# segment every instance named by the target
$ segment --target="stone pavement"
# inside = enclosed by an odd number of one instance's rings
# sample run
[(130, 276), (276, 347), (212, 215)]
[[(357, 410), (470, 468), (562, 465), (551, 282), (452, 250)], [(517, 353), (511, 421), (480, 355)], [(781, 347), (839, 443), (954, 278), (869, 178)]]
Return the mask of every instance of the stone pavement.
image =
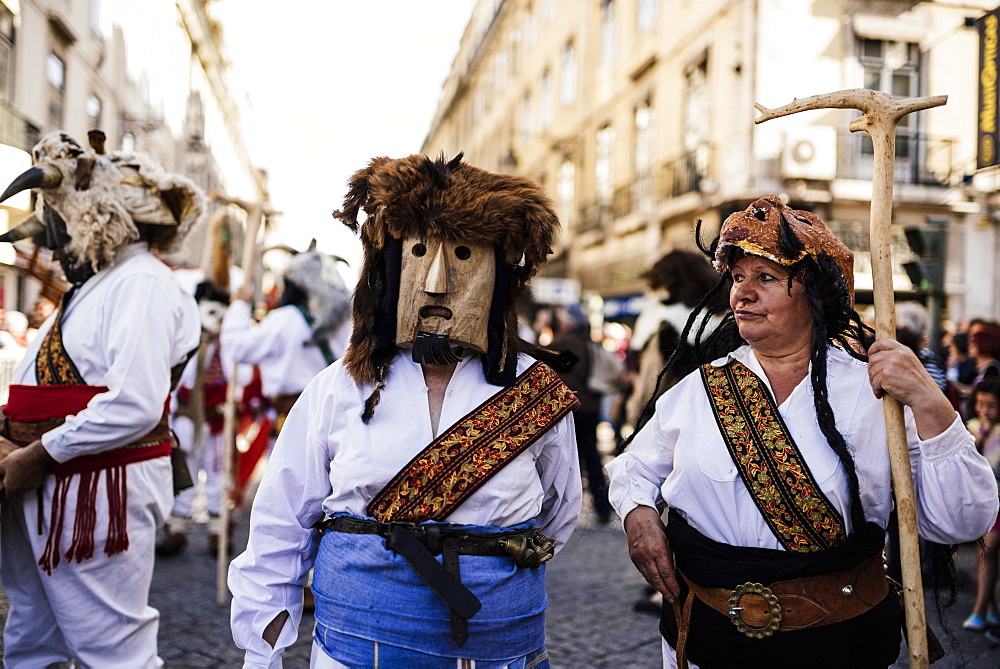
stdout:
[[(628, 560), (625, 538), (617, 522), (600, 528), (589, 514), (584, 514), (576, 532), (548, 569), (549, 608), (547, 615), (547, 642), (553, 667), (624, 667), (653, 668), (661, 666), (657, 618), (652, 614), (635, 612), (632, 606), (642, 593), (643, 581)], [(207, 552), (207, 538), (204, 524), (193, 524), (187, 550), (177, 557), (157, 561), (150, 601), (162, 613), (158, 648), (167, 668), (240, 667), (243, 653), (232, 643), (228, 621), (228, 607), (216, 604), (216, 561)], [(928, 596), (928, 616), (950, 654), (936, 668), (984, 669), (1000, 666), (1000, 647), (994, 646), (981, 634), (961, 630), (961, 622), (970, 610), (975, 590), (975, 545), (964, 545), (957, 556), (962, 586), (959, 602), (945, 614), (951, 633), (943, 633), (937, 621), (932, 597)], [(286, 652), (284, 666), (293, 669), (308, 667), (312, 618), (308, 615), (303, 619), (298, 642)], [(245, 543), (247, 519), (238, 514), (237, 544)], [(6, 620), (6, 603), (0, 592), (0, 619)], [(897, 667), (907, 667), (905, 648)]]

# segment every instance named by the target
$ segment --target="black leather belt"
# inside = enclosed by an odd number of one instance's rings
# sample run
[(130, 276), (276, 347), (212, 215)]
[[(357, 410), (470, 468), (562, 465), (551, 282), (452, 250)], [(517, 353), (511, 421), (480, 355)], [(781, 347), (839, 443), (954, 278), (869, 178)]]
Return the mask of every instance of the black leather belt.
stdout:
[[(385, 538), (386, 548), (400, 554), (428, 586), (449, 606), (451, 614), (451, 635), (457, 646), (463, 647), (468, 638), (468, 620), (481, 609), (481, 602), (461, 581), (458, 555), (463, 554), (513, 558), (521, 566), (536, 566), (547, 559), (554, 550), (554, 542), (536, 530), (530, 529), (485, 534), (468, 532), (460, 526), (441, 524), (417, 524), (406, 522), (382, 522), (345, 516), (339, 516), (318, 522), (313, 526), (321, 532), (329, 530), (351, 534), (374, 534)], [(529, 557), (535, 554), (531, 547), (539, 549), (549, 546), (544, 542), (550, 542), (551, 546), (544, 556), (535, 557), (532, 563), (524, 564), (525, 545), (529, 547)], [(443, 553), (443, 564), (433, 557)]]

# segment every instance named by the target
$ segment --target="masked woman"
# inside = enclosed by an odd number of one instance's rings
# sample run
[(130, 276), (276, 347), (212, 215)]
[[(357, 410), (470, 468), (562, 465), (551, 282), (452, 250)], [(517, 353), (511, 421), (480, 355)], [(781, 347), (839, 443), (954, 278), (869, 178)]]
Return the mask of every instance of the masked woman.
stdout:
[[(727, 218), (712, 249), (716, 270), (731, 277), (730, 315), (700, 348), (703, 364), (657, 400), (654, 416), (637, 434), (628, 451), (607, 466), (611, 476), (610, 500), (624, 520), (631, 558), (645, 579), (667, 599), (661, 622), (666, 666), (691, 662), (701, 667), (809, 664), (813, 666), (887, 666), (898, 658), (902, 613), (884, 575), (881, 555), (892, 501), (889, 460), (880, 398), (888, 392), (904, 404), (921, 536), (938, 543), (956, 543), (977, 538), (991, 527), (998, 509), (993, 474), (957, 414), (911, 350), (891, 339), (872, 340), (853, 308), (853, 256), (811, 212), (792, 210), (770, 195)], [(665, 532), (660, 513), (664, 506), (670, 510)]]

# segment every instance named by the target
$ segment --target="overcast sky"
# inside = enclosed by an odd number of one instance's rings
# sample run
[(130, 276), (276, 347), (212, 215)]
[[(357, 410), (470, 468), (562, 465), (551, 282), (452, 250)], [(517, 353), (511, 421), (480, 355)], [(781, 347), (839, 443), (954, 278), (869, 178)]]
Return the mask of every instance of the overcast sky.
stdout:
[(375, 156), (402, 157), (419, 151), (476, 0), (302, 0), (280, 3), (269, 0), (216, 0), (211, 11), (223, 24), (225, 46), (231, 63), (230, 82), (237, 96), (246, 98), (241, 110), (252, 159), (268, 171), (272, 205), (281, 212), (279, 241), (303, 250), (311, 238), (318, 238), (320, 250), (346, 257), (356, 270), (361, 250), (353, 235), (330, 215), (342, 202), (348, 177)]

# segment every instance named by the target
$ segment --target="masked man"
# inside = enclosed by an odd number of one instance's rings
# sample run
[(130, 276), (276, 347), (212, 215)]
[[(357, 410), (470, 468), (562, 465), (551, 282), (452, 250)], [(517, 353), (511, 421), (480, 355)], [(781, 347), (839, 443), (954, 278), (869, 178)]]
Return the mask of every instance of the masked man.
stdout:
[(136, 158), (103, 154), (103, 142), (92, 140), (93, 149), (83, 147), (65, 133), (47, 134), (34, 149), (35, 166), (16, 179), (0, 200), (28, 188), (38, 188), (40, 209), (26, 224), (4, 235), (2, 242), (40, 234), (58, 257), (71, 287), (58, 309), (42, 326), (14, 375), (3, 423), (5, 448), (17, 447), (0, 464), (2, 506), (0, 575), (11, 606), (4, 634), (4, 661), (7, 666), (40, 667), (73, 659), (92, 667), (154, 667), (160, 664), (157, 654), (158, 612), (147, 604), (152, 573), (154, 536), (172, 501), (171, 444), (165, 408), (173, 379), (199, 343), (198, 317), (194, 300), (179, 288), (166, 265), (150, 252), (178, 244), (202, 214), (203, 196), (185, 177), (164, 173)]
[(354, 298), (354, 329), (345, 358), (319, 374), (289, 414), (254, 502), (249, 547), (230, 567), (233, 636), (247, 651), (246, 666), (278, 666), (282, 649), (296, 640), (305, 575), (314, 564), (315, 628), (313, 666), (455, 666), (459, 660), (474, 661), (478, 667), (548, 666), (544, 642), (545, 576), (543, 564), (573, 533), (582, 496), (571, 412), (578, 402), (550, 367), (529, 357), (518, 335), (517, 304), (526, 292), (525, 284), (544, 261), (559, 222), (540, 187), (519, 177), (489, 173), (461, 162), (412, 156), (397, 160), (378, 158), (353, 176), (343, 210), (334, 215), (357, 231), (359, 211), (368, 214), (360, 233), (366, 256)]
[(261, 377), (262, 392), (270, 401), (276, 413), (276, 423), (279, 428), (299, 395), (316, 374), (342, 355), (346, 346), (350, 325), (350, 294), (336, 270), (326, 265), (324, 256), (316, 250), (295, 254), (283, 275), (284, 288), (279, 307), (271, 311), (257, 324), (253, 324), (248, 292), (241, 289), (227, 311), (222, 323), (221, 342), (227, 356), (241, 363), (258, 365)]

